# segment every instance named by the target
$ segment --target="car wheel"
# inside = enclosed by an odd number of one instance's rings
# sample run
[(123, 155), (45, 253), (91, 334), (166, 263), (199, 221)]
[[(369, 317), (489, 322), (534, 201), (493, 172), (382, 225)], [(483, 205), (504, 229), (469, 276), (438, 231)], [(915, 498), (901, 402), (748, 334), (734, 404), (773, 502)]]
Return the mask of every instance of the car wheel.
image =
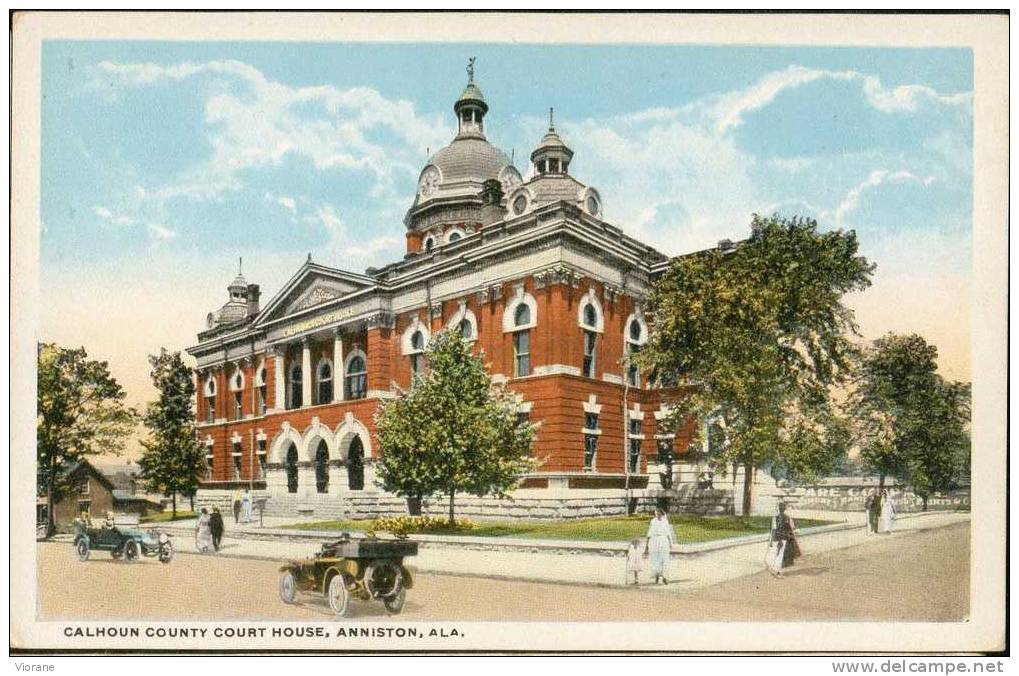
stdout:
[(296, 579), (291, 571), (286, 571), (281, 577), (279, 583), (279, 592), (281, 600), (286, 604), (294, 604), (296, 597)]
[(384, 599), (384, 605), (387, 611), (392, 614), (397, 614), (401, 612), (404, 606), (406, 595), (406, 587), (401, 587), (396, 593)]
[(120, 549), (113, 549), (110, 553), (112, 558), (116, 559), (120, 559), (123, 555), (123, 551)]
[(86, 538), (82, 537), (77, 540), (75, 547), (76, 554), (79, 560), (83, 562), (89, 558), (90, 552), (89, 544)]
[(343, 575), (337, 573), (331, 579), (328, 585), (326, 594), (330, 607), (338, 617), (346, 617), (349, 611), (350, 596)]
[(128, 540), (124, 546), (124, 556), (127, 561), (136, 561), (140, 555), (140, 549), (138, 543), (134, 540)]
[(174, 552), (172, 544), (169, 542), (165, 542), (160, 545), (159, 556), (159, 561), (164, 564), (169, 564), (173, 560)]

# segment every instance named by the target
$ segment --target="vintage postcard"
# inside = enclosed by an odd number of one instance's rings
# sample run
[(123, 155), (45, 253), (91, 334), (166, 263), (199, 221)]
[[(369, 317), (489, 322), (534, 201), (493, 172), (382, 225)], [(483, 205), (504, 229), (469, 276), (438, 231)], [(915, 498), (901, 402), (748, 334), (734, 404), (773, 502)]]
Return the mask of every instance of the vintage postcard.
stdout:
[(1008, 15), (21, 12), (12, 16), (11, 651), (797, 652), (986, 653), (1005, 651)]

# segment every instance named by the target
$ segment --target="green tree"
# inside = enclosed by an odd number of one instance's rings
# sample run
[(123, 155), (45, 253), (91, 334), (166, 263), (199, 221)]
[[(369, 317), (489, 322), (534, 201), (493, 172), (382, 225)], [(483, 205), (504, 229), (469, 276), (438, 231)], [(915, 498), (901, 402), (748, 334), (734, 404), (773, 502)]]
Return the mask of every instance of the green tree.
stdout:
[(448, 494), (450, 525), (454, 523), (454, 501), (457, 492), (480, 496), (493, 495), (502, 496), (518, 484), (520, 475), (536, 466), (530, 454), (534, 426), (517, 418), (515, 396), (502, 387), (493, 385), (483, 363), (483, 357), (472, 354), (469, 344), (455, 331), (444, 331), (433, 337), (426, 351), (428, 373), (415, 377), (410, 391), (382, 404), (376, 418), (381, 455), (377, 473), (385, 490), (413, 499), (420, 499), (436, 493)]
[(882, 489), (888, 476), (894, 476), (920, 496), (926, 509), (929, 496), (935, 492), (949, 489), (968, 472), (970, 449), (968, 428), (970, 416), (970, 384), (947, 381), (937, 373), (937, 348), (918, 335), (889, 334), (876, 340), (861, 358), (859, 372), (849, 403), (861, 450), (861, 457), (868, 469), (877, 473)]
[(90, 360), (84, 348), (63, 348), (51, 343), (40, 343), (38, 349), (37, 417), (37, 454), (39, 486), (46, 494), (49, 533), (53, 530), (53, 505), (67, 487), (63, 485), (62, 478), (69, 467), (87, 456), (121, 453), (126, 439), (133, 431), (137, 423), (137, 413), (125, 404), (125, 391), (110, 373), (107, 361)]
[(205, 463), (204, 450), (198, 442), (194, 408), (195, 387), (191, 371), (183, 361), (180, 352), (168, 352), (164, 347), (158, 355), (150, 355), (151, 379), (158, 392), (158, 398), (147, 405), (144, 422), (149, 431), (148, 439), (141, 441), (144, 449), (139, 465), (147, 490), (172, 496), (173, 518), (177, 516), (177, 495), (194, 496)]
[(714, 462), (742, 466), (747, 476), (742, 497), (743, 513), (751, 511), (753, 472), (764, 464), (787, 467), (803, 478), (827, 473), (837, 465), (846, 447), (846, 429), (831, 401), (832, 386), (845, 380), (856, 349), (849, 338), (857, 332), (853, 313), (841, 303), (844, 294), (868, 288), (874, 266), (859, 254), (855, 232), (818, 232), (816, 220), (753, 216), (751, 238), (727, 249), (716, 249), (676, 259), (666, 273), (652, 285), (647, 308), (653, 328), (649, 342), (638, 358), (640, 365), (661, 381), (685, 384), (670, 402), (677, 423), (688, 418), (724, 421), (725, 441), (719, 448)]

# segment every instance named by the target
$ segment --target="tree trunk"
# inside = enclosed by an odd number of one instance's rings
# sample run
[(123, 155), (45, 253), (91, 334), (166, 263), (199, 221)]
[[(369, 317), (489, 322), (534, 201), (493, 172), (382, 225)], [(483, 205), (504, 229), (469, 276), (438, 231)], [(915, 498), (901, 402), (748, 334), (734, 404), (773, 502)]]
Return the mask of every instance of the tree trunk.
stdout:
[(172, 500), (172, 520), (176, 520), (177, 512), (177, 493), (175, 490), (171, 492)]
[(190, 507), (190, 511), (193, 513), (195, 510), (194, 506), (194, 502), (195, 494), (193, 493), (189, 495)]
[(884, 489), (886, 476), (883, 472), (879, 476), (879, 484), (878, 489), (879, 495)]
[(409, 516), (417, 516), (421, 515), (422, 499), (420, 496), (408, 496), (406, 499)]
[(50, 472), (50, 475), (47, 480), (47, 524), (46, 537), (48, 538), (52, 536), (55, 531), (55, 521), (53, 511), (53, 499), (54, 487), (53, 489), (54, 477), (53, 472)]
[(928, 509), (928, 497), (929, 496), (926, 495), (922, 496), (922, 511), (927, 513)]
[(742, 500), (742, 514), (743, 518), (749, 518), (752, 507), (753, 466), (750, 461), (746, 461), (743, 466), (744, 470), (744, 482)]
[(452, 488), (450, 488), (449, 493), (449, 525), (452, 529), (455, 523), (454, 512), (454, 502), (455, 490)]

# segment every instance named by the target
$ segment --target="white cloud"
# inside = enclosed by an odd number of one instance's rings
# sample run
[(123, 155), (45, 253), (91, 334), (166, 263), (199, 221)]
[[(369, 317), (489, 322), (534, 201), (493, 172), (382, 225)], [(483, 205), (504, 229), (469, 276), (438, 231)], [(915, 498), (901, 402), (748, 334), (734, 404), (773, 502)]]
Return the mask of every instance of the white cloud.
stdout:
[(286, 196), (281, 196), (277, 198), (277, 203), (281, 205), (285, 208), (294, 213), (296, 212), (296, 201), (292, 197)]
[(146, 227), (153, 241), (160, 242), (170, 241), (178, 236), (177, 232), (161, 225), (149, 223)]
[(864, 181), (848, 191), (837, 207), (833, 210), (822, 212), (824, 217), (831, 218), (837, 226), (842, 226), (846, 216), (858, 207), (861, 196), (866, 192), (886, 183), (896, 183), (915, 182), (926, 186), (934, 182), (934, 176), (919, 177), (908, 171), (900, 170), (894, 172), (884, 169), (877, 169), (872, 171)]
[[(383, 196), (392, 192), (395, 176), (402, 172), (409, 176), (416, 176), (425, 147), (437, 147), (451, 136), (446, 118), (419, 116), (411, 102), (385, 98), (375, 90), (365, 87), (342, 89), (330, 86), (293, 87), (267, 78), (259, 69), (238, 61), (225, 60), (165, 66), (151, 63), (100, 63), (100, 76), (126, 86), (150, 86), (163, 81), (177, 82), (203, 75), (214, 75), (226, 80), (226, 86), (219, 84), (205, 103), (205, 119), (213, 155), (156, 192), (163, 200), (178, 197), (200, 200), (215, 198), (223, 192), (242, 188), (241, 171), (277, 166), (290, 155), (306, 158), (318, 169), (364, 172), (373, 178), (372, 196)], [(384, 143), (377, 139), (380, 134), (392, 139)]]
[(112, 212), (108, 209), (104, 207), (100, 206), (96, 206), (93, 211), (96, 215), (105, 220), (110, 220), (112, 217)]
[(793, 65), (783, 70), (767, 73), (752, 85), (746, 88), (716, 96), (711, 103), (703, 107), (704, 114), (713, 121), (713, 129), (720, 134), (743, 124), (745, 114), (762, 108), (771, 103), (781, 93), (822, 79), (860, 83), (866, 100), (873, 108), (886, 113), (915, 112), (923, 101), (929, 101), (952, 106), (967, 105), (972, 102), (972, 92), (949, 95), (942, 95), (930, 87), (914, 84), (887, 88), (877, 76), (851, 71), (838, 71), (809, 68), (797, 65)]
[(134, 224), (134, 219), (123, 215), (116, 215), (107, 208), (102, 206), (95, 206), (93, 212), (103, 220), (118, 226), (128, 226)]

